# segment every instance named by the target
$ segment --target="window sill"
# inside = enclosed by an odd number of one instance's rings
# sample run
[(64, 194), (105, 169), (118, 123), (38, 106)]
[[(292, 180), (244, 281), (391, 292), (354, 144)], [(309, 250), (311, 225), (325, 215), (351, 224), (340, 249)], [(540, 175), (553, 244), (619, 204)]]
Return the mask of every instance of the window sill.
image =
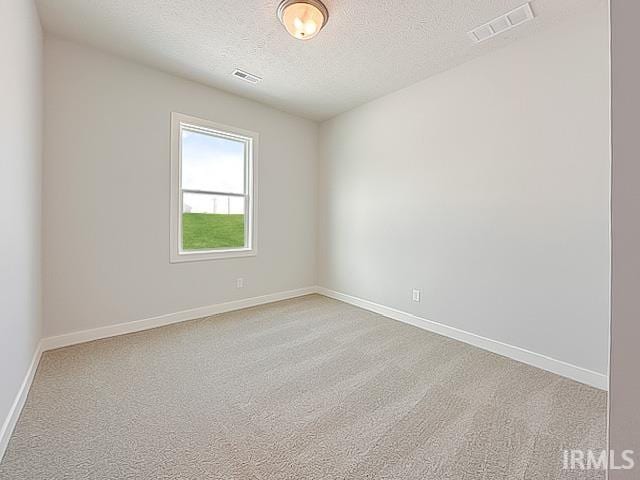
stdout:
[(256, 249), (234, 249), (232, 250), (200, 251), (188, 252), (172, 253), (170, 263), (195, 262), (248, 257), (252, 257), (256, 256)]

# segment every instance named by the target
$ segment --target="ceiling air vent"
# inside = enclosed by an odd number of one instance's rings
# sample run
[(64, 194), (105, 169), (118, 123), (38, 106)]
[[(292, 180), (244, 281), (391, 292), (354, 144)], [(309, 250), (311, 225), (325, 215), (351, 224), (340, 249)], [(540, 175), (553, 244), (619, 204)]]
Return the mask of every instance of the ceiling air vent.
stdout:
[(474, 43), (479, 43), (511, 29), (528, 21), (534, 18), (534, 14), (528, 2), (519, 7), (484, 24), (479, 26), (467, 33)]
[(247, 72), (237, 69), (233, 71), (233, 76), (234, 76), (247, 82), (252, 84), (256, 84), (260, 82), (262, 78)]

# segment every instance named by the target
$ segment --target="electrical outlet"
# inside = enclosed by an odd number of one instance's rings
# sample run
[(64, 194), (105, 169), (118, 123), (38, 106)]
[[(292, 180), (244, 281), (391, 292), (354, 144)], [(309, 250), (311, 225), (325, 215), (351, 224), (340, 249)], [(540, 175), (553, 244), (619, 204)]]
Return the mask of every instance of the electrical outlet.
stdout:
[(416, 302), (420, 302), (421, 295), (421, 291), (417, 289), (413, 289), (412, 296), (413, 301)]
[(238, 278), (236, 281), (236, 287), (239, 288), (243, 288), (244, 286), (244, 279), (242, 278)]

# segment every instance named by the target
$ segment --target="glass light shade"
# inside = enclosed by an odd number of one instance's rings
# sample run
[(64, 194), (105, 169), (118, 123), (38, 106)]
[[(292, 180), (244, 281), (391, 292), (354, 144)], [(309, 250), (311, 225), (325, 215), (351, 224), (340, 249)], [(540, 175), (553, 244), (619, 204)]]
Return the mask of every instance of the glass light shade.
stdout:
[(289, 34), (298, 39), (307, 40), (316, 36), (323, 27), (327, 19), (327, 14), (320, 9), (325, 7), (320, 2), (318, 6), (311, 3), (302, 1), (298, 2), (283, 2), (279, 12), (279, 17)]

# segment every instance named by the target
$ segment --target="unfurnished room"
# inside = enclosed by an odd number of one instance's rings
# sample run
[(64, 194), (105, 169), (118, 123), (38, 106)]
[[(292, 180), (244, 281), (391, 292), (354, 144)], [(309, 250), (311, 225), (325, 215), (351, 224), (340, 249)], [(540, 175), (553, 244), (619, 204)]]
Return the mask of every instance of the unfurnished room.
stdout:
[(640, 169), (638, 139), (640, 65), (637, 42), (640, 1), (623, 0), (4, 0), (0, 2), (1, 193), (0, 344), (0, 479), (426, 480), (640, 479)]

